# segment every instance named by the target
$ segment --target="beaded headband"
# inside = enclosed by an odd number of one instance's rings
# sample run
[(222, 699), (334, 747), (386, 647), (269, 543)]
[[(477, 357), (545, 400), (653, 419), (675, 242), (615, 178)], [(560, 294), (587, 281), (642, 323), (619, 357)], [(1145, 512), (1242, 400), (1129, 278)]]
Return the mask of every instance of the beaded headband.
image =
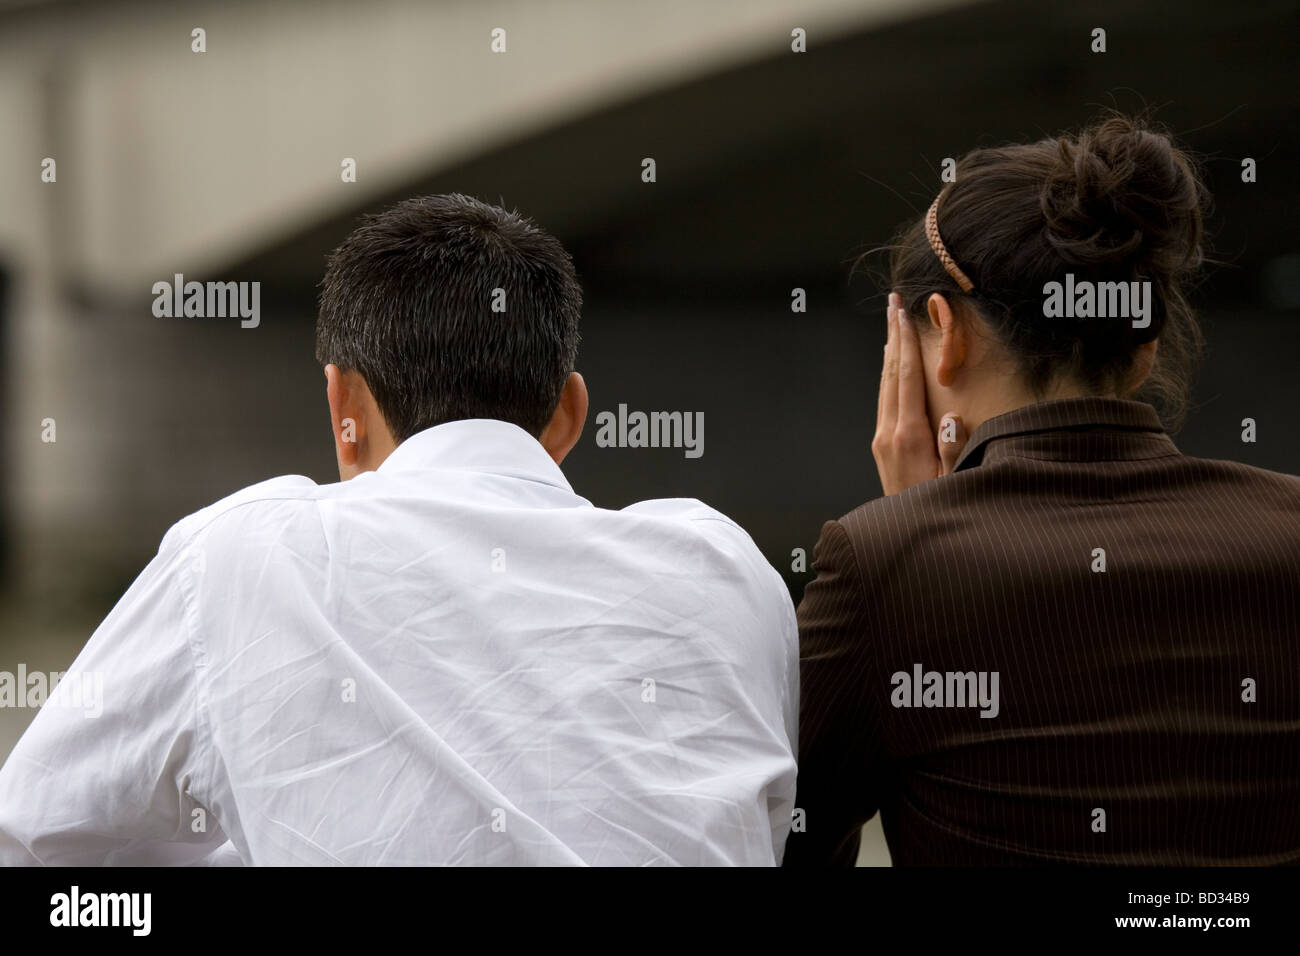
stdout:
[(925, 224), (925, 232), (930, 245), (943, 266), (964, 292), (970, 293), (973, 288), (973, 283), (959, 267), (948, 252), (940, 236), (937, 223), (937, 213), (940, 197), (936, 197), (926, 215)]

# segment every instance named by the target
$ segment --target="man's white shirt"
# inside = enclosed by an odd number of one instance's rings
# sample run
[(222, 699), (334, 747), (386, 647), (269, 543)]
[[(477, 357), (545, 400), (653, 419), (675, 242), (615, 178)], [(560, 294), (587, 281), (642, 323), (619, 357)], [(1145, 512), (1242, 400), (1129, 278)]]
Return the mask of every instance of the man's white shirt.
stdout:
[[(768, 865), (780, 863), (794, 804), (798, 655), (794, 611), (785, 585), (740, 526), (695, 499), (655, 499), (617, 511), (595, 508), (575, 492), (535, 438), (508, 422), (473, 420), (439, 425), (408, 438), (377, 469), (331, 485), (292, 475), (253, 486), (179, 521), (166, 535), (157, 554), (94, 634), (0, 771), (0, 864), (417, 864)], [(68, 704), (79, 680), (102, 685), (101, 715)]]

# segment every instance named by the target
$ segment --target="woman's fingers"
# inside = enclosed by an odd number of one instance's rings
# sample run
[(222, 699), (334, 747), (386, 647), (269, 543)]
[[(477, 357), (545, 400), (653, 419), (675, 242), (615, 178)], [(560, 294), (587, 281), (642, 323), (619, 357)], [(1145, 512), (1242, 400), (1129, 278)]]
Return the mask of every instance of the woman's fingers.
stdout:
[(919, 337), (912, 323), (905, 319), (898, 322), (898, 398), (897, 417), (900, 428), (919, 429), (924, 422), (927, 433), (929, 428), (927, 415), (924, 372)]
[(892, 292), (889, 297), (887, 321), (888, 332), (878, 401), (876, 430), (872, 450), (885, 494), (893, 494), (952, 471), (967, 439), (964, 425), (959, 416), (949, 413), (943, 417), (937, 437), (932, 430), (928, 413), (925, 374), (919, 334), (903, 312), (901, 298)]
[(890, 293), (887, 311), (887, 339), (882, 370), (880, 397), (878, 404), (877, 433), (892, 432), (898, 416), (898, 311), (894, 303), (901, 301), (896, 294)]

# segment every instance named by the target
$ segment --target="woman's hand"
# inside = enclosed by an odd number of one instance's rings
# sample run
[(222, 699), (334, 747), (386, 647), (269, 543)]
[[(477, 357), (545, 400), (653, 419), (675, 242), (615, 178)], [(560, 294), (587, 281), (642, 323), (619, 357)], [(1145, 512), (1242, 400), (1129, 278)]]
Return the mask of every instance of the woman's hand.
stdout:
[(968, 438), (959, 416), (949, 412), (944, 415), (938, 436), (931, 431), (927, 410), (925, 380), (919, 337), (912, 323), (903, 315), (901, 297), (890, 292), (887, 310), (888, 333), (878, 401), (876, 431), (871, 445), (885, 495), (895, 494), (917, 484), (951, 472)]

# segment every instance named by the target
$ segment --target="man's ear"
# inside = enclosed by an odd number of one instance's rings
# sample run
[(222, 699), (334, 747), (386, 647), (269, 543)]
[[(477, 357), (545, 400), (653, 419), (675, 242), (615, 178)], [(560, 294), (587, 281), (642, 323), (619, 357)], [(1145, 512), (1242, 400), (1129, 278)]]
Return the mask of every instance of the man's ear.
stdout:
[(552, 417), (538, 439), (551, 458), (559, 465), (577, 443), (582, 433), (588, 409), (588, 393), (582, 376), (575, 370), (567, 379)]
[(968, 331), (964, 322), (960, 320), (944, 295), (934, 293), (927, 301), (927, 311), (932, 327), (940, 332), (939, 359), (935, 372), (937, 383), (945, 387), (951, 387), (955, 380), (957, 372), (965, 365), (967, 354), (967, 337)]
[(351, 376), (344, 373), (335, 364), (327, 364), (324, 369), (327, 385), (327, 396), (336, 449), (336, 455), (341, 479), (346, 480), (356, 474), (359, 455), (358, 429), (365, 426), (357, 424), (359, 411), (356, 392)]
[(341, 480), (347, 480), (364, 471), (376, 469), (397, 445), (363, 376), (355, 370), (342, 370), (330, 363), (324, 370), (327, 381), (327, 396), (336, 448), (336, 454)]

